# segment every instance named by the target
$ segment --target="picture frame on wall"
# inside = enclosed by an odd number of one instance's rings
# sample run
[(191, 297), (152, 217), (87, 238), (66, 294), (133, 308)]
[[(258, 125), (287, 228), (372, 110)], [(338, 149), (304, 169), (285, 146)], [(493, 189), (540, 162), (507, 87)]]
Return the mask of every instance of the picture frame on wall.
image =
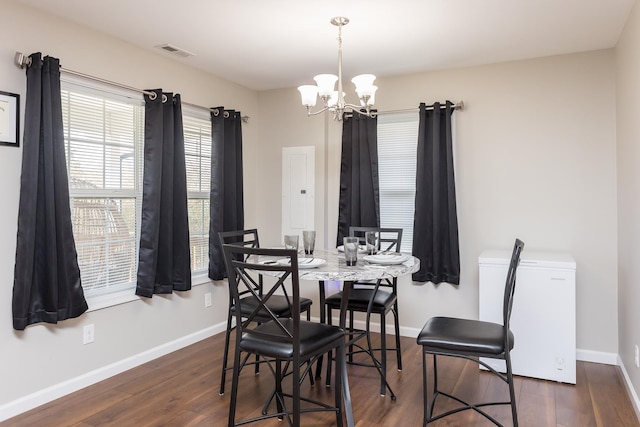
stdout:
[(7, 92), (0, 91), (0, 144), (19, 147), (19, 130), (20, 125), (19, 120), (20, 96), (21, 95)]

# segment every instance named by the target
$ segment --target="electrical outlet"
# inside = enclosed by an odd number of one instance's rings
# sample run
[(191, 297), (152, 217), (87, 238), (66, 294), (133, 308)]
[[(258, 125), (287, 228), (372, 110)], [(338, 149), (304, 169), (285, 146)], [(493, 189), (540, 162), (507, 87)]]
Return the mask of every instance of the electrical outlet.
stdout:
[(88, 324), (90, 325), (85, 325), (83, 329), (83, 344), (88, 344), (94, 342), (95, 335), (94, 334), (94, 324)]
[(640, 350), (637, 344), (635, 346), (635, 358), (634, 356), (635, 361), (635, 365), (638, 369), (640, 366)]
[(207, 293), (206, 292), (204, 296), (205, 300), (205, 307), (209, 307), (212, 305), (212, 301), (211, 299), (212, 297), (210, 292)]
[(563, 357), (557, 356), (555, 362), (555, 366), (556, 370), (561, 371), (565, 369), (565, 361)]

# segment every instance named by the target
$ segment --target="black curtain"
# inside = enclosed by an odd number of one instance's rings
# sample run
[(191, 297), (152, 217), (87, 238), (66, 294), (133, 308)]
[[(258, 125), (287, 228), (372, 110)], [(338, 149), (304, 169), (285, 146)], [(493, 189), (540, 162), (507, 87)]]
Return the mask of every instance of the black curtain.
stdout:
[(217, 107), (211, 112), (212, 134), (211, 172), (209, 247), (209, 277), (213, 280), (222, 280), (226, 274), (223, 255), (218, 236), (218, 232), (244, 230), (243, 177), (242, 140), (242, 120), (241, 113), (233, 110), (226, 110), (222, 107)]
[(337, 246), (341, 245), (344, 237), (349, 235), (349, 226), (359, 226), (380, 227), (379, 190), (377, 140), (377, 119), (354, 113), (343, 117), (342, 146), (338, 225)]
[(159, 89), (151, 91), (154, 95), (145, 95), (145, 136), (143, 193), (141, 230), (136, 295), (151, 297), (155, 294), (168, 294), (174, 291), (186, 291), (191, 289), (190, 247), (189, 242), (185, 156), (181, 103), (180, 94), (164, 93)]
[(444, 106), (437, 102), (430, 109), (422, 102), (420, 106), (415, 207), (413, 244), (413, 255), (420, 259), (420, 270), (413, 274), (413, 281), (438, 283), (443, 282), (459, 285), (460, 273), (458, 231), (452, 145), (452, 131), (451, 120), (453, 112), (453, 104), (448, 100)]
[(66, 166), (61, 102), (59, 60), (48, 56), (43, 60), (40, 53), (30, 54), (31, 64), (27, 71), (27, 80), (21, 180), (18, 220), (16, 258), (12, 305), (14, 330), (24, 330), (27, 325), (41, 322), (52, 323), (79, 316), (88, 309), (82, 288), (70, 213), (68, 180)]

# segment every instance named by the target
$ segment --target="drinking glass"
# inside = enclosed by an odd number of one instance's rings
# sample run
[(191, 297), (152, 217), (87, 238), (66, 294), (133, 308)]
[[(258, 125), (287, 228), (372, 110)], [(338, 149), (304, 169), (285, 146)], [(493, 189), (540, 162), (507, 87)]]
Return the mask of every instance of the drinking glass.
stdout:
[(343, 241), (344, 247), (345, 261), (347, 266), (355, 266), (357, 262), (357, 258), (359, 243), (358, 237), (344, 237)]
[(379, 236), (377, 232), (373, 231), (367, 231), (365, 234), (365, 238), (367, 253), (370, 255), (375, 255), (378, 251), (380, 247)]
[(305, 254), (313, 254), (314, 250), (316, 233), (315, 231), (303, 231), (303, 243)]
[(284, 238), (284, 244), (286, 249), (293, 249), (298, 250), (298, 246), (299, 236), (297, 235), (285, 235)]

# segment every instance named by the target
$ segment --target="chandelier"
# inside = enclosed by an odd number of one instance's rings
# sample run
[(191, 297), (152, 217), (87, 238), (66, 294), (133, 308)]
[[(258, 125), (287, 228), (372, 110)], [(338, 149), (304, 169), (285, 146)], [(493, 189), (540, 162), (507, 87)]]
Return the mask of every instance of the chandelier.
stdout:
[[(334, 120), (341, 120), (342, 116), (346, 109), (350, 109), (356, 113), (372, 117), (376, 114), (370, 110), (374, 103), (377, 86), (372, 85), (376, 77), (372, 74), (364, 74), (356, 76), (351, 80), (356, 87), (356, 92), (360, 101), (360, 105), (349, 104), (345, 102), (342, 78), (342, 26), (349, 24), (349, 19), (345, 17), (335, 17), (329, 22), (338, 27), (338, 75), (328, 74), (320, 74), (314, 77), (316, 85), (304, 85), (297, 87), (300, 93), (303, 106), (307, 109), (308, 116), (319, 114), (327, 110), (333, 113)], [(323, 108), (314, 112), (310, 111), (316, 106), (318, 95), (323, 102)], [(337, 80), (337, 90), (334, 89)]]

